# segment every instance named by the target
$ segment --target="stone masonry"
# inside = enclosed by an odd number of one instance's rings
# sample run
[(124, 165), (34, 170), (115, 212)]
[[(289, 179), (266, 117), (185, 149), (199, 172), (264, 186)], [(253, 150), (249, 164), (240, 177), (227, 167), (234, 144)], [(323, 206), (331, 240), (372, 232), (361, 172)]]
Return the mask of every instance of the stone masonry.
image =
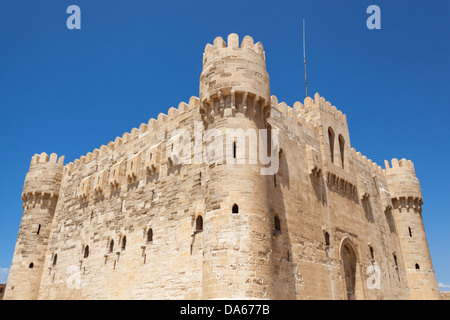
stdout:
[[(54, 154), (33, 155), (23, 190), (23, 214), (4, 299), (439, 299), (440, 295), (431, 260), (422, 219), (422, 196), (412, 161), (394, 159), (382, 168), (351, 147), (346, 116), (318, 94), (290, 107), (271, 94), (264, 47), (247, 35), (240, 43), (237, 34), (230, 34), (226, 43), (220, 36), (205, 47), (199, 95), (159, 116), (68, 164)], [(207, 131), (224, 134), (227, 129), (248, 130), (249, 137), (225, 144), (222, 150), (210, 148), (213, 139), (200, 139)], [(272, 174), (262, 174), (261, 170), (270, 166), (257, 160), (251, 150), (256, 146), (278, 161), (278, 169)], [(194, 152), (189, 156), (183, 152), (184, 160), (205, 154), (208, 161), (178, 162), (180, 155), (172, 151), (182, 138), (184, 144), (192, 145)], [(270, 137), (266, 145), (252, 140), (251, 132), (264, 132)], [(223, 162), (219, 161), (220, 153), (230, 156)], [(178, 134), (181, 129), (188, 133), (187, 138)]]

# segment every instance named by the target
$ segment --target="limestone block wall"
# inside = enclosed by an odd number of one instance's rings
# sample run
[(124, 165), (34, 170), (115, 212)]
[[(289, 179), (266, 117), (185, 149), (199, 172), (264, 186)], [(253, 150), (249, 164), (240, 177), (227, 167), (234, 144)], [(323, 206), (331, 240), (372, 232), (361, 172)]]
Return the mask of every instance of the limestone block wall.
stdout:
[[(393, 160), (393, 168), (384, 169), (351, 147), (347, 117), (318, 94), (291, 107), (271, 95), (263, 47), (246, 36), (240, 45), (238, 35), (230, 34), (227, 44), (219, 37), (205, 47), (199, 95), (159, 116), (74, 161), (65, 165), (52, 154), (33, 157), (23, 192), (24, 212), (5, 296), (10, 299), (377, 299), (439, 298), (421, 215), (422, 196), (412, 163)], [(230, 162), (205, 162), (202, 154), (214, 160), (217, 154), (209, 154), (211, 140), (206, 140), (204, 134), (209, 129), (222, 133), (228, 129), (279, 131), (279, 144), (269, 148), (279, 159), (279, 168), (274, 174), (262, 175), (260, 170), (264, 166), (249, 151), (254, 145), (241, 140), (223, 146), (223, 155), (234, 154)], [(193, 154), (173, 154), (174, 142), (182, 141), (192, 148)], [(201, 162), (180, 163), (180, 157), (200, 157)], [(179, 129), (188, 131), (188, 142)]]
[[(193, 119), (198, 118), (198, 98), (192, 98), (189, 105), (182, 103), (177, 110), (172, 108), (167, 116), (162, 114), (158, 118), (126, 134), (73, 164), (66, 165), (61, 188), (61, 196), (55, 212), (39, 297), (41, 299), (194, 299), (201, 298), (202, 286), (202, 266), (203, 236), (201, 232), (193, 236), (196, 215), (204, 214), (204, 193), (200, 175), (202, 169), (197, 166), (183, 166), (171, 165), (166, 155), (166, 142), (177, 128), (193, 131)], [(152, 228), (152, 238), (149, 242), (148, 233)], [(107, 180), (103, 174), (104, 170), (108, 171)], [(57, 263), (53, 264), (54, 255), (57, 255)]]
[[(307, 115), (315, 113), (319, 120), (327, 116), (317, 111), (305, 112), (305, 105), (296, 102), (293, 109), (272, 96), (272, 109), (269, 121), (273, 128), (280, 128), (280, 147), (283, 151), (281, 156), (280, 169), (269, 193), (271, 197), (271, 207), (281, 218), (282, 233), (273, 238), (274, 249), (273, 253), (275, 261), (279, 261), (276, 271), (272, 276), (277, 283), (279, 296), (288, 299), (347, 299), (342, 258), (342, 245), (351, 242), (357, 258), (356, 270), (355, 293), (357, 299), (408, 299), (409, 295), (405, 272), (401, 264), (402, 256), (397, 234), (391, 217), (385, 213), (388, 206), (387, 183), (381, 168), (346, 144), (345, 165), (331, 163), (330, 152), (318, 152), (318, 165), (308, 157), (309, 150), (322, 150), (329, 148), (327, 130), (333, 123), (345, 118), (339, 113), (333, 113), (330, 117), (338, 114), (339, 118), (316, 123)], [(367, 284), (375, 268), (379, 269), (380, 283), (371, 290)], [(329, 245), (325, 239), (326, 232), (329, 237)], [(312, 102), (308, 107), (315, 108)]]

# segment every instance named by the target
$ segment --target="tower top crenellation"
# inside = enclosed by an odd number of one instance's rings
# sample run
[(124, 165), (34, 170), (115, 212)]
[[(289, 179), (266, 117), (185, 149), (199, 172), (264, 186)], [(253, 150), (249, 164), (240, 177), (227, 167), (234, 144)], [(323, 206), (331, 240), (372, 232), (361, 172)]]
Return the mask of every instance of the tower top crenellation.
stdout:
[(228, 34), (227, 43), (219, 36), (214, 39), (213, 45), (208, 43), (205, 47), (203, 55), (203, 65), (207, 62), (209, 58), (213, 56), (224, 52), (226, 54), (235, 50), (246, 50), (260, 57), (265, 62), (265, 55), (263, 46), (261, 42), (254, 43), (253, 37), (246, 35), (239, 46), (239, 36), (235, 33)]

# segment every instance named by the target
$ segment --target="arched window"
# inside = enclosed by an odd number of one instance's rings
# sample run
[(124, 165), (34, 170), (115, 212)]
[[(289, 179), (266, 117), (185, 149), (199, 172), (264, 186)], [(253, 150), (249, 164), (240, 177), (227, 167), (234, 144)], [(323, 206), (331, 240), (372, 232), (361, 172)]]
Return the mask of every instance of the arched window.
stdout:
[(415, 269), (418, 270), (420, 270), (420, 268), (419, 264), (416, 263), (415, 265)]
[(373, 247), (371, 246), (369, 246), (370, 254), (372, 259), (374, 259), (374, 254)]
[(325, 242), (326, 246), (330, 246), (330, 236), (328, 232), (325, 232), (324, 236), (325, 238)]
[(109, 243), (109, 253), (112, 253), (114, 249), (114, 241), (112, 238)]
[(234, 204), (232, 208), (232, 213), (235, 214), (239, 213), (239, 208), (237, 204)]
[(126, 248), (127, 239), (126, 236), (123, 236), (122, 241), (122, 250), (125, 250)]
[(33, 269), (34, 265), (34, 263), (30, 263), (29, 266), (30, 269)]
[(203, 220), (202, 216), (199, 215), (196, 220), (196, 231), (199, 232), (203, 230)]
[(275, 216), (274, 219), (274, 227), (275, 231), (280, 232), (281, 232), (281, 227), (280, 220), (278, 216)]
[(55, 254), (53, 258), (53, 264), (51, 265), (56, 266), (57, 262), (57, 254)]
[(147, 233), (147, 242), (151, 242), (153, 239), (153, 232), (151, 228), (150, 228)]
[(338, 140), (339, 140), (339, 144), (341, 160), (342, 169), (344, 169), (344, 164), (345, 156), (344, 158), (345, 146), (345, 141), (342, 135), (340, 133)]
[(412, 231), (410, 227), (408, 227), (409, 232), (409, 236), (412, 237)]
[(85, 246), (84, 251), (84, 258), (88, 258), (89, 254), (89, 246), (87, 246), (89, 245)]
[(334, 163), (334, 144), (335, 134), (332, 128), (330, 127), (328, 130), (328, 134), (330, 149), (331, 158), (331, 162)]

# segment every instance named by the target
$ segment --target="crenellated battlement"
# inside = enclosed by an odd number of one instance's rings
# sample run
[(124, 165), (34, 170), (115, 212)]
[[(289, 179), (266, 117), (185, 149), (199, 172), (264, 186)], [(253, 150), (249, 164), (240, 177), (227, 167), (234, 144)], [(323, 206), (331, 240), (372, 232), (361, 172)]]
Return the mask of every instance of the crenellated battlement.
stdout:
[(367, 158), (367, 156), (361, 154), (361, 152), (357, 152), (355, 148), (351, 148), (351, 156), (354, 161), (364, 168), (373, 175), (382, 176), (384, 175), (383, 168), (377, 164), (378, 163), (371, 161), (373, 160)]
[(180, 102), (177, 108), (171, 107), (168, 111), (167, 115), (161, 112), (156, 119), (152, 118), (146, 123), (142, 123), (139, 127), (139, 129), (133, 128), (130, 132), (126, 132), (120, 137), (116, 137), (115, 141), (110, 141), (107, 145), (103, 145), (84, 155), (65, 166), (65, 172), (69, 172), (98, 158), (103, 155), (115, 150), (123, 145), (131, 143), (136, 140), (152, 133), (156, 134), (158, 129), (162, 127), (179, 116), (190, 110), (197, 110), (199, 105), (199, 99), (193, 95), (190, 99), (188, 104), (184, 102)]
[(241, 50), (245, 50), (249, 52), (253, 53), (257, 55), (265, 61), (265, 55), (263, 46), (261, 42), (254, 43), (253, 37), (247, 35), (243, 39), (239, 47), (239, 36), (234, 33), (229, 34), (227, 40), (227, 44), (220, 35), (214, 39), (213, 45), (208, 43), (205, 47), (203, 55), (203, 65), (208, 61), (210, 57), (219, 54), (223, 51)]
[(303, 104), (297, 100), (292, 107), (288, 106), (285, 102), (278, 103), (278, 100), (276, 96), (271, 96), (272, 102), (272, 106), (278, 109), (285, 117), (285, 119), (292, 119), (293, 117), (297, 118), (297, 121), (302, 127), (310, 129), (313, 128), (312, 136), (317, 136), (319, 123), (311, 120), (307, 120), (308, 116), (308, 112), (315, 108), (320, 108), (320, 110), (328, 112), (330, 114), (340, 122), (345, 125), (347, 125), (347, 119), (345, 114), (344, 114), (323, 97), (320, 97), (319, 93), (316, 93), (314, 100), (310, 97), (305, 97)]
[(399, 160), (395, 158), (393, 159), (392, 160), (390, 164), (389, 161), (385, 160), (385, 167), (384, 171), (387, 173), (394, 172), (400, 170), (406, 170), (414, 174), (415, 177), (415, 170), (413, 162), (404, 158), (399, 161)]
[(29, 170), (26, 176), (22, 193), (22, 199), (25, 204), (32, 202), (40, 197), (47, 197), (49, 198), (58, 197), (61, 183), (64, 159), (64, 156), (58, 157), (57, 153), (53, 153), (49, 156), (44, 152), (39, 155), (37, 153), (32, 157)]
[(384, 171), (389, 187), (392, 199), (398, 200), (403, 199), (409, 200), (406, 202), (412, 202), (422, 205), (422, 195), (419, 181), (416, 175), (414, 165), (410, 160), (403, 159), (399, 160), (395, 158), (391, 162), (385, 161), (385, 167)]
[(271, 107), (277, 109), (281, 114), (282, 120), (285, 121), (285, 125), (292, 130), (295, 130), (296, 126), (306, 134), (312, 137), (318, 138), (318, 124), (311, 120), (308, 121), (305, 116), (304, 107), (300, 102), (296, 101), (293, 108), (289, 106), (284, 102), (279, 103), (277, 96), (271, 95)]
[(56, 153), (53, 153), (49, 156), (44, 152), (40, 154), (41, 155), (37, 154), (33, 155), (30, 165), (36, 164), (39, 163), (50, 163), (63, 165), (65, 156), (60, 156), (58, 160), (58, 156)]
[(307, 97), (305, 98), (304, 103), (303, 112), (307, 112), (312, 109), (314, 108), (318, 108), (322, 111), (325, 111), (332, 115), (338, 120), (347, 126), (347, 122), (346, 115), (344, 114), (333, 105), (323, 97), (321, 97), (319, 93), (314, 94), (314, 99)]

